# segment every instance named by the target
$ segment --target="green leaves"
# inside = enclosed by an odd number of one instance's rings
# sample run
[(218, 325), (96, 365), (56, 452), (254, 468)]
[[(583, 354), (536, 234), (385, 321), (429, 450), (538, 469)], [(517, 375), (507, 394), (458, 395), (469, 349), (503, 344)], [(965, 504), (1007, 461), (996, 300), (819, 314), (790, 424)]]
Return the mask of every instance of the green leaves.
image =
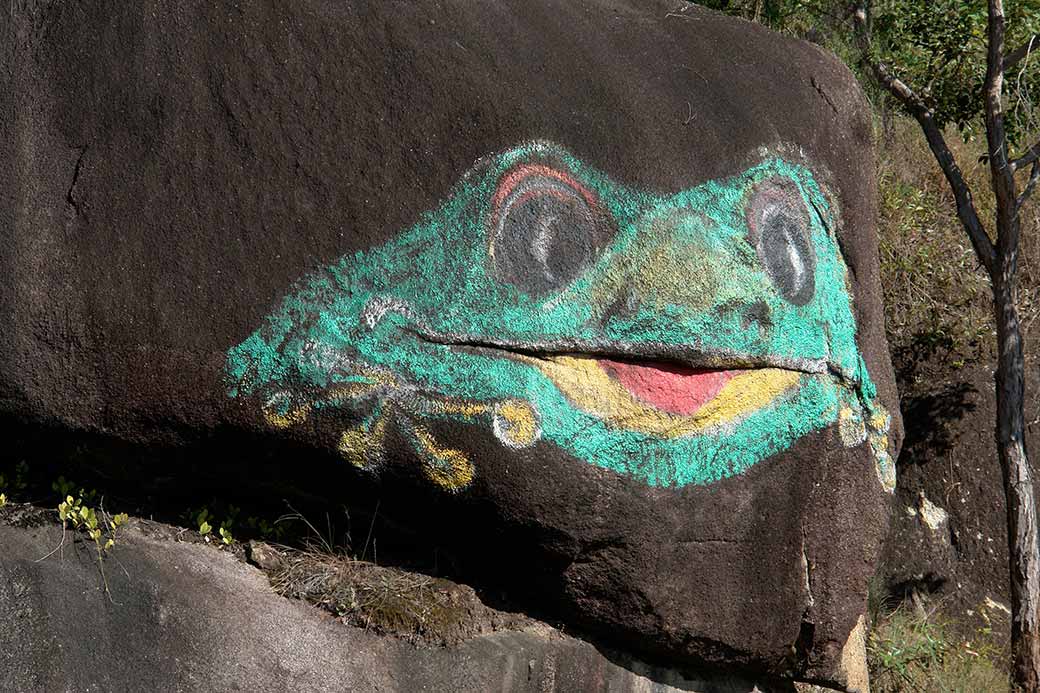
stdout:
[(939, 0), (932, 2), (887, 2), (876, 5), (873, 20), (873, 34), (882, 60), (918, 93), (933, 110), (938, 128), (952, 122), (961, 130), (971, 134), (977, 126), (974, 122), (983, 109), (982, 88), (986, 73), (987, 23), (986, 7), (983, 3), (969, 4), (956, 0)]
[[(198, 527), (199, 534), (208, 541), (213, 531), (213, 526), (207, 521), (208, 512), (204, 510), (199, 516), (200, 519)], [(231, 545), (235, 541), (231, 532), (225, 524), (221, 524), (218, 531), (222, 544), (227, 545)]]
[[(877, 0), (871, 3), (872, 58), (883, 62), (893, 74), (910, 86), (928, 105), (940, 130), (953, 123), (966, 138), (982, 132), (983, 95), (988, 37), (986, 3), (966, 0)], [(759, 22), (778, 31), (817, 42), (836, 53), (858, 74), (859, 52), (852, 48), (854, 32), (846, 4), (827, 0), (702, 0), (702, 4), (728, 14)], [(1018, 145), (1040, 126), (1036, 105), (1040, 99), (1040, 44), (1029, 58), (1014, 66), (1005, 76), (1004, 89), (1007, 135), (1011, 146)], [(1005, 54), (1009, 54), (1040, 31), (1040, 0), (1021, 0), (1005, 3), (1006, 27)], [(868, 80), (861, 80), (874, 100), (890, 98)]]
[(100, 516), (97, 510), (85, 504), (82, 498), (67, 494), (62, 502), (57, 507), (59, 517), (65, 530), (70, 528), (74, 531), (84, 531), (95, 544), (99, 557), (103, 559), (103, 554), (114, 546), (118, 530), (129, 522), (129, 517), (125, 512), (110, 517), (102, 511)]
[[(234, 506), (228, 506), (226, 515), (224, 520), (220, 522), (217, 531), (221, 544), (225, 546), (231, 546), (235, 541), (230, 529), (240, 510)], [(213, 524), (208, 521), (211, 519), (216, 520), (211, 513), (208, 508), (204, 507), (195, 515), (195, 521), (200, 535), (209, 543), (215, 529)]]
[(80, 523), (79, 512), (81, 505), (81, 500), (70, 495), (67, 495), (65, 501), (59, 504), (58, 509), (59, 517), (62, 521), (63, 525), (71, 521), (74, 528), (78, 528)]

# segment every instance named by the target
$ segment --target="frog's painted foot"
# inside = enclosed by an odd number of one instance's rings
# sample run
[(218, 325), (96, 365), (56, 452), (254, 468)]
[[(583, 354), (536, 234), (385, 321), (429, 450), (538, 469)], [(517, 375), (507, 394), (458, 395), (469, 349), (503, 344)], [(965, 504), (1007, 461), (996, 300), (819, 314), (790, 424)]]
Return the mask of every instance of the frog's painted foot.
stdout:
[(469, 457), (462, 451), (440, 445), (428, 428), (419, 421), (431, 419), (445, 419), (489, 425), (498, 440), (510, 448), (524, 448), (536, 443), (541, 434), (538, 418), (534, 408), (523, 400), (509, 399), (489, 404), (473, 401), (435, 397), (412, 390), (393, 399), (402, 421), (401, 429), (409, 433), (415, 450), (423, 461), (423, 470), (428, 479), (447, 491), (458, 491), (470, 484), (475, 474), (475, 468)]
[(878, 478), (885, 490), (890, 493), (894, 492), (896, 484), (896, 468), (889, 451), (889, 440), (888, 433), (891, 423), (891, 416), (882, 409), (878, 409), (869, 420), (867, 425), (869, 442), (874, 453)]
[(869, 442), (875, 461), (875, 468), (879, 481), (884, 489), (890, 493), (894, 492), (896, 481), (895, 465), (888, 450), (889, 446), (888, 432), (891, 424), (891, 417), (885, 409), (876, 404), (869, 407), (873, 411), (865, 416), (863, 409), (857, 403), (843, 402), (839, 414), (839, 432), (845, 446), (850, 447)]
[(388, 376), (339, 383), (327, 389), (320, 396), (301, 402), (288, 393), (280, 392), (269, 398), (264, 407), (264, 417), (272, 427), (284, 429), (302, 424), (318, 411), (334, 407), (362, 411), (368, 406), (373, 408), (362, 422), (343, 431), (335, 448), (342, 458), (359, 469), (376, 469), (384, 460), (389, 419), (410, 440), (421, 461), (424, 475), (443, 489), (455, 492), (467, 487), (475, 477), (475, 468), (467, 453), (440, 444), (425, 422), (431, 420), (452, 420), (486, 425), (503, 445), (516, 449), (529, 447), (540, 439), (541, 432), (538, 414), (530, 404), (521, 399), (509, 399), (488, 403), (435, 396), (399, 382)]

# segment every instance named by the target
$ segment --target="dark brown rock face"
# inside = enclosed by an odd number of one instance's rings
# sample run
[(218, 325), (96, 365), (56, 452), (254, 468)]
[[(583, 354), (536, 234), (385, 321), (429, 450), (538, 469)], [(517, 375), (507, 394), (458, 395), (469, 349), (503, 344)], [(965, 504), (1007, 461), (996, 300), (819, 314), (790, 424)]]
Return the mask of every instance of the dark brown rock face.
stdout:
[[(379, 498), (394, 521), (451, 547), (464, 569), (493, 581), (504, 576), (558, 617), (653, 658), (841, 682), (840, 651), (861, 612), (882, 535), (901, 427), (883, 331), (878, 282), (869, 120), (855, 80), (832, 56), (748, 24), (673, 2), (304, 2), (286, 4), (160, 3), (30, 3), (2, 9), (1, 117), (0, 412), (18, 425), (115, 440), (124, 458), (141, 449), (217, 470), (243, 484), (274, 468), (281, 484), (320, 467), (324, 493)], [(156, 477), (159, 464), (135, 461), (142, 479)]]
[[(899, 461), (899, 479), (890, 531), (878, 570), (883, 586), (893, 600), (930, 596), (974, 638), (976, 629), (992, 630), (992, 642), (1008, 642), (1010, 622), (1005, 605), (1010, 602), (1008, 573), (1006, 508), (994, 435), (996, 408), (992, 368), (973, 367), (938, 375), (927, 370), (907, 384), (903, 405), (908, 434)], [(1027, 369), (1027, 412), (1040, 410), (1040, 381), (1034, 369)], [(1038, 450), (1037, 426), (1034, 421), (1026, 428), (1026, 441), (1030, 450)]]

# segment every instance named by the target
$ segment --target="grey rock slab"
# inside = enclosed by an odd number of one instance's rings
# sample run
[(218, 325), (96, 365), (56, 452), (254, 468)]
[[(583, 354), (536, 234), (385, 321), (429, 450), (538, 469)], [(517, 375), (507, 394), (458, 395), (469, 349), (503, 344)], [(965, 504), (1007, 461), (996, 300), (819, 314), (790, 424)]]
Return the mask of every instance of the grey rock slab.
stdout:
[(735, 675), (694, 678), (615, 655), (612, 660), (591, 645), (542, 624), (522, 632), (499, 632), (474, 638), (455, 648), (418, 648), (402, 640), (343, 625), (312, 606), (274, 594), (264, 574), (230, 554), (206, 545), (159, 538), (141, 532), (134, 522), (103, 563), (110, 591), (106, 596), (93, 545), (69, 534), (62, 551), (40, 561), (61, 542), (61, 529), (52, 525), (32, 528), (0, 527), (0, 690), (22, 693), (69, 691), (78, 693), (130, 691), (277, 691), (318, 692), (349, 691), (570, 692), (574, 691), (743, 693), (754, 690), (754, 681)]

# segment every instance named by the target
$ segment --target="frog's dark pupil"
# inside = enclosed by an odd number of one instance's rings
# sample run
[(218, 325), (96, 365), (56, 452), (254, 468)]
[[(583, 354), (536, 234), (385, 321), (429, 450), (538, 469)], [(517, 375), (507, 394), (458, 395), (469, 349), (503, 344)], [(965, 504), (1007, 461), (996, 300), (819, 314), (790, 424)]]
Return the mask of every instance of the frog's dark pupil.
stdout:
[(785, 299), (796, 305), (804, 305), (812, 299), (815, 287), (815, 259), (805, 231), (795, 218), (784, 211), (776, 210), (770, 213), (765, 214), (759, 228), (758, 253), (771, 280)]
[(493, 248), (494, 263), (500, 279), (536, 296), (562, 287), (573, 281), (587, 266), (594, 252), (596, 225), (586, 202), (577, 192), (556, 180), (526, 180), (503, 205)]
[(809, 211), (801, 192), (793, 180), (780, 176), (760, 181), (753, 190), (745, 209), (749, 232), (748, 240), (755, 249), (760, 264), (769, 280), (783, 299), (797, 306), (806, 305), (814, 298), (815, 288), (816, 259), (810, 229)]

